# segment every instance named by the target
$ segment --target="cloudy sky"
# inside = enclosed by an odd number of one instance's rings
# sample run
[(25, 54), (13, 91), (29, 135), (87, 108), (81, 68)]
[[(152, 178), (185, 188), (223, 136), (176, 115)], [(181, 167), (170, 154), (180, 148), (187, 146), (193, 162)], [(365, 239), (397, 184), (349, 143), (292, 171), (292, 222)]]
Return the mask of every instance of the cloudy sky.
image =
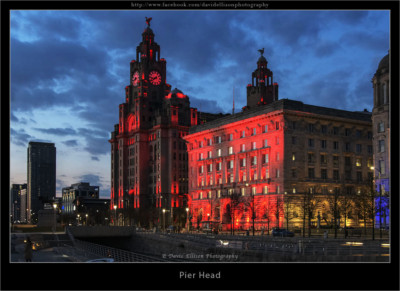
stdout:
[(259, 55), (258, 49), (264, 48), (269, 68), (274, 72), (274, 81), (279, 83), (280, 98), (294, 99), (310, 104), (354, 111), (366, 109), (372, 110), (372, 89), (371, 80), (382, 57), (387, 54), (389, 47), (389, 11), (165, 11), (22, 11), (14, 10), (10, 12), (11, 86), (11, 145), (10, 149), (11, 183), (26, 183), (26, 162), (28, 141), (54, 142), (57, 149), (57, 196), (61, 196), (61, 188), (83, 181), (100, 186), (101, 196), (110, 197), (110, 146), (108, 142), (113, 127), (118, 121), (118, 105), (124, 101), (124, 89), (129, 83), (129, 64), (136, 56), (135, 50), (141, 39), (141, 34), (146, 27), (145, 17), (152, 17), (151, 27), (155, 34), (155, 40), (161, 47), (161, 57), (167, 60), (167, 82), (189, 96), (191, 105), (202, 111), (231, 113), (232, 109), (232, 95), (234, 87), (236, 112), (246, 104), (246, 85), (251, 83), (251, 75)]

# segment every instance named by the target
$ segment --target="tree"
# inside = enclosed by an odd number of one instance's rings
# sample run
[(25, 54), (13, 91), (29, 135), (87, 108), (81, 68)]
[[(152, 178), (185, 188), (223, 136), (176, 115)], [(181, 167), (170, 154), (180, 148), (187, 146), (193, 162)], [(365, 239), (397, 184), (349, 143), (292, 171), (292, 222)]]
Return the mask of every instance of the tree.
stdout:
[(231, 188), (233, 189), (228, 189), (231, 191), (226, 192), (225, 197), (229, 199), (229, 204), (227, 204), (226, 211), (226, 217), (230, 219), (231, 225), (231, 234), (234, 235), (234, 229), (235, 213), (241, 210), (243, 210), (243, 201), (242, 201), (240, 193), (234, 190), (236, 188)]
[(262, 219), (265, 219), (267, 222), (267, 234), (269, 234), (270, 224), (270, 217), (272, 213), (272, 208), (268, 199), (268, 203), (263, 205), (263, 212)]
[(276, 194), (276, 206), (274, 210), (275, 217), (276, 221), (276, 227), (278, 228), (280, 227), (279, 224), (281, 214), (283, 211), (284, 202), (283, 195), (281, 194)]
[(284, 205), (285, 211), (286, 227), (289, 231), (289, 223), (292, 219), (296, 218), (295, 206), (294, 201), (294, 196), (292, 195), (285, 194), (285, 198)]
[(253, 237), (255, 234), (255, 220), (257, 216), (256, 215), (256, 209), (255, 198), (253, 193), (252, 194), (251, 192), (249, 196), (245, 196), (242, 198), (243, 202), (243, 205), (246, 210), (250, 212), (250, 218), (252, 219)]
[(307, 189), (307, 190), (303, 192), (303, 200), (300, 206), (303, 216), (303, 237), (305, 236), (305, 232), (306, 224), (307, 222), (308, 230), (308, 237), (312, 236), (311, 235), (311, 222), (315, 215), (315, 213), (321, 202), (321, 198), (316, 192), (315, 187), (311, 187)]

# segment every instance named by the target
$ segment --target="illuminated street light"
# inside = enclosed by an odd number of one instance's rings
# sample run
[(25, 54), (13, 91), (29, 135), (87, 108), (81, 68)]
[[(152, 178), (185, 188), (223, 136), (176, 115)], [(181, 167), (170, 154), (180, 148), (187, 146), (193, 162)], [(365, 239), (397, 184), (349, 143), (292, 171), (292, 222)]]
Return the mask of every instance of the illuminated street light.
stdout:
[(88, 214), (84, 215), (86, 216), (86, 227), (88, 224)]
[(165, 209), (162, 209), (163, 214), (164, 228), (164, 233), (165, 231)]
[(117, 217), (116, 213), (117, 205), (115, 205), (113, 206), (115, 214), (114, 217), (114, 227), (116, 225), (116, 221)]
[(187, 232), (189, 232), (189, 208), (186, 208), (187, 216), (187, 223), (186, 221), (187, 228)]
[(55, 203), (53, 204), (54, 212), (54, 233), (56, 230), (56, 214), (57, 204)]

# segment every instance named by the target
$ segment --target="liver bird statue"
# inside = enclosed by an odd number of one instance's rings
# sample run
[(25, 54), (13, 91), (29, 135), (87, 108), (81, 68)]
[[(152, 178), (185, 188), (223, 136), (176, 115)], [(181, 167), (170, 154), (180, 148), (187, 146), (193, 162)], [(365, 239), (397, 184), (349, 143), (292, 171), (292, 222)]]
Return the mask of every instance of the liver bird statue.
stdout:
[(149, 27), (150, 27), (150, 21), (152, 20), (151, 16), (150, 18), (144, 17), (146, 18), (146, 22)]
[(258, 50), (261, 54), (261, 56), (263, 56), (264, 50), (264, 48)]

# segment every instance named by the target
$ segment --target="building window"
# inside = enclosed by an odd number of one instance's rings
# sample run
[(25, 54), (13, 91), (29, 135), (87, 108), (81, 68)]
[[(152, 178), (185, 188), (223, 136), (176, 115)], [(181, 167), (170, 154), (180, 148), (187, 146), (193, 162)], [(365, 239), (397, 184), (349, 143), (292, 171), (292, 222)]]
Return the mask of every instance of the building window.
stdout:
[(321, 148), (326, 149), (327, 145), (327, 141), (325, 140), (321, 140)]
[(328, 178), (327, 175), (327, 169), (321, 169), (321, 179), (327, 179)]
[(229, 134), (228, 140), (231, 141), (233, 140), (233, 134)]
[(245, 188), (241, 188), (241, 195), (244, 196), (245, 196), (245, 191), (246, 193)]
[(352, 171), (350, 170), (345, 170), (345, 179), (347, 180), (351, 180), (352, 178), (352, 174), (351, 176)]
[(256, 187), (252, 187), (252, 195), (256, 195)]
[(231, 161), (228, 161), (227, 165), (227, 169), (233, 169), (233, 165), (234, 161), (233, 160), (229, 160)]
[(252, 135), (256, 135), (256, 128), (253, 128), (252, 133)]
[(321, 128), (321, 133), (325, 133), (323, 134), (327, 133), (327, 125), (322, 125)]
[(378, 125), (378, 129), (377, 127), (378, 133), (384, 132), (385, 131), (384, 126), (384, 122), (379, 122)]
[(361, 159), (362, 158), (356, 158), (356, 165), (357, 167), (361, 167), (362, 166)]
[(279, 152), (277, 152), (276, 155), (276, 161), (279, 161)]
[(266, 169), (265, 172), (265, 178), (268, 179), (270, 178), (269, 173), (269, 169)]
[(210, 146), (212, 145), (212, 139), (211, 138), (207, 140), (207, 145)]
[(246, 165), (246, 160), (247, 159), (244, 158), (240, 159), (240, 165), (241, 167), (245, 167)]
[(199, 169), (199, 173), (202, 174), (204, 169), (203, 166), (200, 166)]
[(207, 165), (207, 168), (208, 172), (212, 172), (212, 164), (208, 164), (210, 165)]
[(314, 168), (308, 168), (308, 177), (313, 179), (315, 177), (314, 172)]
[(292, 121), (291, 123), (293, 131), (295, 128), (296, 130), (296, 121)]
[(339, 180), (339, 170), (333, 170), (333, 179), (335, 180)]
[(327, 164), (327, 156), (325, 155), (320, 155), (321, 163), (322, 164)]
[(292, 161), (295, 161), (296, 160), (296, 156), (295, 153), (292, 153)]
[[(199, 160), (203, 160), (203, 153), (199, 153)], [(175, 154), (175, 153), (174, 152), (174, 154)]]
[(334, 167), (338, 167), (339, 165), (339, 156), (333, 156), (333, 165)]
[(385, 141), (383, 140), (379, 140), (379, 152), (385, 152)]
[(359, 171), (356, 173), (357, 177), (357, 182), (362, 182), (362, 172)]
[(212, 151), (208, 151), (208, 157), (209, 159), (212, 158)]
[(252, 142), (252, 150), (254, 150), (258, 147), (256, 147), (256, 142), (254, 142), (256, 141)]
[(203, 199), (203, 193), (201, 191), (199, 194), (199, 199)]
[(233, 154), (233, 147), (231, 146), (232, 147), (228, 147), (228, 153), (229, 155)]
[(217, 156), (220, 157), (221, 157), (222, 153), (222, 150), (221, 149), (217, 149)]
[(219, 199), (221, 196), (221, 190), (217, 190), (217, 195)]
[(293, 188), (292, 192), (294, 193), (292, 194), (296, 194), (296, 188)]
[(269, 161), (269, 154), (263, 154), (263, 161), (266, 165)]
[(292, 136), (292, 143), (294, 146), (297, 142), (297, 138), (294, 136)]
[(360, 144), (356, 144), (356, 151), (357, 153), (361, 153), (362, 149), (362, 145)]
[(263, 192), (264, 194), (268, 194), (268, 186), (264, 186), (263, 188)]
[(297, 173), (296, 169), (293, 169), (291, 170), (292, 178), (296, 178), (297, 177)]
[(257, 158), (258, 157), (254, 156), (252, 157), (251, 158), (251, 164), (252, 166), (257, 165)]
[(345, 151), (347, 152), (351, 151), (351, 144), (349, 143), (345, 143)]
[(308, 128), (309, 132), (313, 132), (314, 130), (314, 124), (310, 124), (312, 123), (308, 124)]
[(315, 163), (315, 157), (314, 153), (308, 153), (308, 163)]
[(351, 166), (351, 157), (346, 156), (345, 159), (345, 166)]
[(241, 138), (244, 138), (245, 136), (245, 130), (242, 130), (241, 134)]
[(386, 174), (385, 169), (385, 161), (383, 160), (379, 160), (379, 170), (381, 175), (385, 175)]
[(279, 143), (279, 137), (276, 137), (276, 145), (280, 144)]
[(222, 163), (220, 162), (219, 162), (216, 164), (217, 168), (216, 166), (217, 170), (217, 171), (221, 171), (222, 167)]
[(368, 154), (372, 154), (373, 153), (373, 149), (372, 145), (368, 145), (367, 148)]
[(373, 136), (372, 132), (370, 131), (368, 131), (367, 136), (368, 139), (371, 140)]
[(276, 130), (279, 130), (279, 122), (277, 120), (276, 125)]
[(361, 130), (356, 130), (356, 137), (360, 138), (362, 134)]
[(264, 127), (264, 133), (267, 133), (268, 131), (268, 125), (267, 123)]
[(278, 186), (280, 185), (276, 186), (276, 193), (280, 193), (280, 186)]
[(276, 178), (279, 178), (280, 173), (279, 169), (276, 169)]
[(335, 150), (339, 150), (339, 142), (338, 141), (334, 141), (333, 144), (334, 151)]
[(308, 146), (310, 147), (314, 147), (314, 139), (308, 139)]
[(333, 133), (334, 135), (338, 135), (339, 133), (339, 127), (333, 127)]
[(245, 152), (245, 144), (241, 144), (241, 152)]
[(264, 141), (264, 147), (268, 147), (268, 141), (266, 138)]

